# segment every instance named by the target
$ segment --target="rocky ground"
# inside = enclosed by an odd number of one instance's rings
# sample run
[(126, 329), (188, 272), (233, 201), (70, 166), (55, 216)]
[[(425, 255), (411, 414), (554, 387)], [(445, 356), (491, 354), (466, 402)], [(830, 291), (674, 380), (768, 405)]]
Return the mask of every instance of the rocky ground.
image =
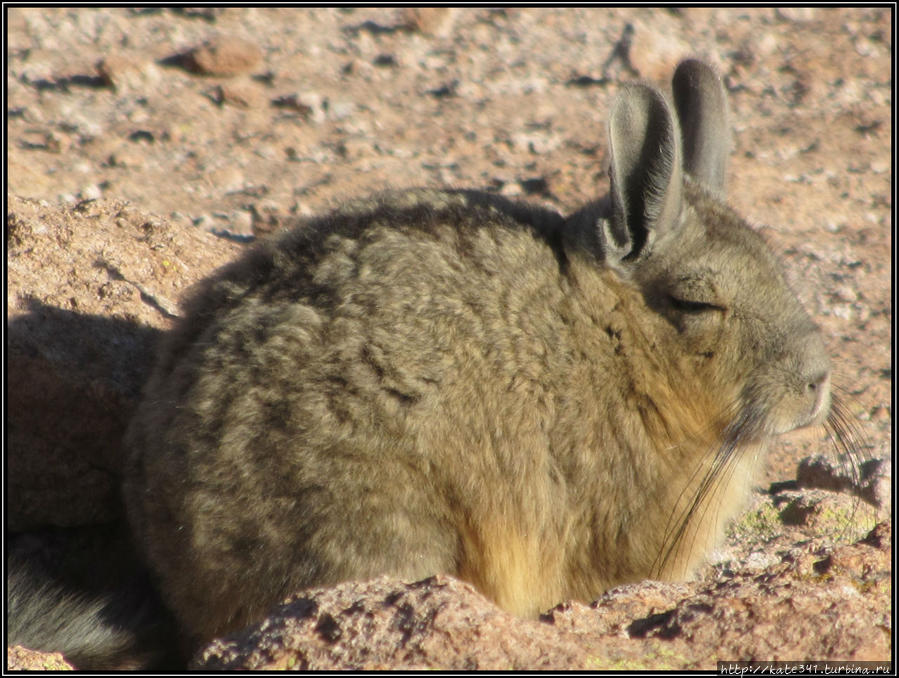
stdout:
[(828, 337), (840, 396), (858, 433), (858, 451), (868, 460), (853, 478), (822, 431), (788, 435), (771, 457), (750, 509), (695, 581), (677, 585), (637, 584), (608, 593), (591, 606), (572, 602), (531, 623), (511, 619), (460, 583), (442, 577), (415, 585), (386, 581), (307, 593), (276, 612), (264, 627), (215, 644), (194, 659), (196, 667), (710, 668), (716, 658), (889, 658), (891, 649), (890, 488), (891, 410), (891, 18), (889, 9), (792, 8), (588, 9), (131, 9), (11, 8), (7, 15), (7, 303), (8, 397), (7, 524), (13, 549), (65, 530), (90, 532), (118, 520), (119, 440), (149, 367), (154, 342), (178, 314), (184, 289), (268, 234), (358, 193), (393, 186), (480, 187), (567, 211), (607, 191), (605, 120), (620, 83), (640, 77), (663, 85), (682, 56), (699, 55), (719, 68), (729, 91), (734, 138), (728, 198), (782, 254), (791, 282)]

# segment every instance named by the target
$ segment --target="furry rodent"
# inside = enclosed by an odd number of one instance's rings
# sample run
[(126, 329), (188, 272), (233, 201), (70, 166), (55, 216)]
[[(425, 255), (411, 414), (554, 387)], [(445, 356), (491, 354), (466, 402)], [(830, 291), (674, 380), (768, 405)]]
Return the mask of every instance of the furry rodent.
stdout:
[(723, 202), (728, 133), (725, 88), (710, 67), (692, 59), (679, 65), (673, 79), (673, 102), (646, 84), (625, 86), (609, 117), (611, 194), (569, 217), (481, 192), (422, 190), (385, 194), (347, 206), (256, 248), (206, 281), (187, 302), (185, 317), (167, 338), (127, 437), (125, 499), (132, 528), (164, 599), (196, 643), (260, 619), (272, 605), (296, 590), (385, 574), (414, 579), (442, 572), (464, 578), (505, 609), (531, 616), (565, 599), (591, 600), (613, 585), (650, 577), (683, 578), (716, 543), (726, 522), (740, 509), (771, 439), (792, 429), (824, 422), (830, 409), (830, 365), (820, 332), (791, 292), (776, 258), (757, 234)]

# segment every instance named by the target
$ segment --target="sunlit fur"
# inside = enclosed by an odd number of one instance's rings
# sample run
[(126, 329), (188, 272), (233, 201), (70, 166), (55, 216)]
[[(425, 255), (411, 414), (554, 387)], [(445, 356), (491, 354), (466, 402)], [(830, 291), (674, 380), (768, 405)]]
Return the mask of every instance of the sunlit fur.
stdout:
[[(386, 574), (415, 579), (442, 572), (462, 577), (506, 609), (529, 617), (565, 599), (591, 600), (611, 586), (648, 577), (675, 579), (688, 575), (717, 543), (727, 522), (741, 510), (770, 443), (788, 430), (823, 423), (839, 447), (852, 454), (857, 436), (839, 400), (830, 401), (830, 365), (820, 333), (788, 287), (777, 259), (757, 233), (721, 201), (726, 143), (725, 90), (709, 67), (686, 61), (676, 82), (684, 89), (676, 115), (659, 91), (641, 85), (626, 89), (611, 113), (612, 192), (569, 217), (479, 192), (424, 190), (390, 193), (355, 202), (258, 247), (199, 286), (185, 304), (185, 317), (167, 338), (127, 438), (125, 497), (131, 525), (165, 599), (193, 640), (203, 640), (260, 619), (272, 604), (300, 589)], [(683, 149), (680, 126), (703, 143)]]

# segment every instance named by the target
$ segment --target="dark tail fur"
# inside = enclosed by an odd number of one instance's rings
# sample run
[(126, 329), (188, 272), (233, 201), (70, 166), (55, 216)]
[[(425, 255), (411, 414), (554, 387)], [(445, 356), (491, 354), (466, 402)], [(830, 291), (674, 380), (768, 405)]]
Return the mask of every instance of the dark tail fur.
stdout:
[[(7, 540), (7, 602), (8, 646), (20, 645), (33, 650), (60, 652), (75, 668), (93, 670), (136, 669), (184, 669), (185, 662), (178, 649), (174, 623), (155, 592), (147, 574), (121, 539), (78, 530), (59, 530), (13, 537)], [(105, 544), (103, 555), (95, 552)]]

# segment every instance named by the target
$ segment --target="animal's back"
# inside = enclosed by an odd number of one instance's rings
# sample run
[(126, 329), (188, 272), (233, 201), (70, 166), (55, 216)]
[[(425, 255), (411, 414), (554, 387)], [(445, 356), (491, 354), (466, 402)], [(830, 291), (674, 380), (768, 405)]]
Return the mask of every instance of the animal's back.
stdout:
[[(557, 310), (570, 298), (558, 234), (563, 218), (545, 210), (524, 211), (500, 199), (475, 193), (415, 191), (392, 194), (312, 223), (218, 276), (192, 301), (186, 322), (172, 337), (131, 432), (133, 453), (127, 488), (134, 522), (173, 604), (205, 635), (258, 613), (254, 608), (302, 587), (385, 573), (414, 577), (445, 571), (467, 575), (501, 599), (524, 584), (541, 589), (532, 551), (547, 550), (547, 509), (553, 502), (547, 440), (556, 396), (572, 361), (564, 346), (565, 325)], [(509, 599), (506, 604), (533, 613), (533, 603)]]

